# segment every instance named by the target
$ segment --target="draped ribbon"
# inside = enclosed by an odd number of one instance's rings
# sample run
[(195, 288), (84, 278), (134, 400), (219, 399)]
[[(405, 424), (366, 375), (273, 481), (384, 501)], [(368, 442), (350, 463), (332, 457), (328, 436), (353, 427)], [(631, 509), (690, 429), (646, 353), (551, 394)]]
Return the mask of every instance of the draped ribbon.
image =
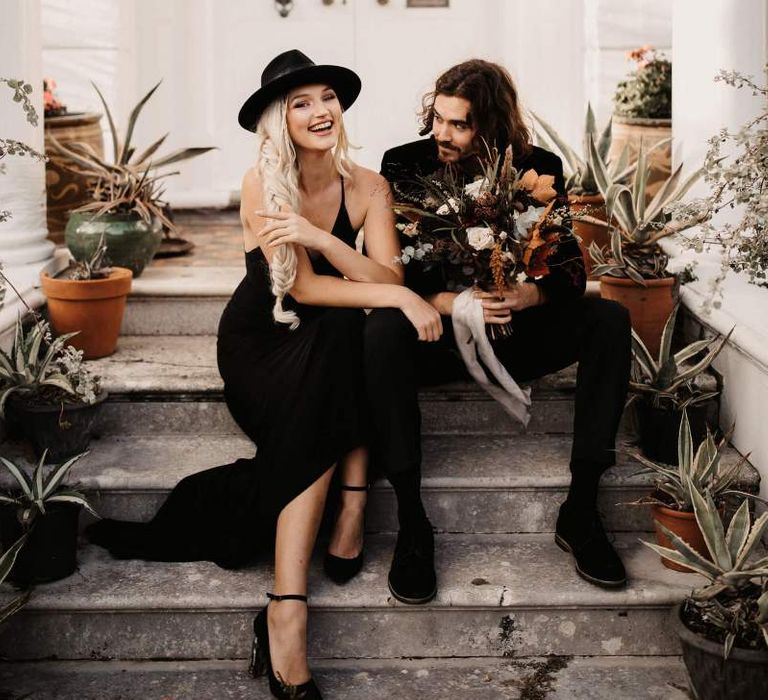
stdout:
[[(483, 309), (481, 300), (474, 297), (472, 289), (467, 289), (459, 294), (454, 300), (452, 314), (452, 324), (457, 345), (463, 360), (471, 376), (490, 396), (500, 403), (507, 413), (526, 428), (530, 419), (530, 388), (521, 389), (497, 358), (486, 334), (486, 326), (483, 316)], [(478, 355), (484, 365), (489, 370), (500, 386), (492, 383), (478, 360)]]

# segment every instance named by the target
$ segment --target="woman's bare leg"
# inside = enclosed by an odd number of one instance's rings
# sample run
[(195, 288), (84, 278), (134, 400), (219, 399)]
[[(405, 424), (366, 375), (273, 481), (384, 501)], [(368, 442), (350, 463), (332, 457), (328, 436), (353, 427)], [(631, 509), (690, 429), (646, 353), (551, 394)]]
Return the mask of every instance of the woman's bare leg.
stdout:
[[(293, 594), (306, 595), (309, 564), (322, 515), (333, 468), (329, 468), (323, 475), (285, 507), (278, 516), (275, 549), (275, 579), (273, 592), (278, 595)], [(307, 605), (301, 601), (288, 600), (271, 603), (268, 608), (268, 624), (271, 660), (275, 675), (279, 673), (285, 683), (296, 685), (306, 682), (311, 676), (307, 661)]]
[[(355, 558), (363, 548), (364, 524), (364, 513), (367, 501), (367, 492), (342, 490), (340, 496), (340, 503), (337, 518), (329, 544), (328, 551), (332, 555), (345, 558)], [(368, 454), (366, 447), (359, 447), (347, 454), (341, 461), (339, 465), (340, 475), (340, 484), (350, 486), (367, 486), (367, 476)]]

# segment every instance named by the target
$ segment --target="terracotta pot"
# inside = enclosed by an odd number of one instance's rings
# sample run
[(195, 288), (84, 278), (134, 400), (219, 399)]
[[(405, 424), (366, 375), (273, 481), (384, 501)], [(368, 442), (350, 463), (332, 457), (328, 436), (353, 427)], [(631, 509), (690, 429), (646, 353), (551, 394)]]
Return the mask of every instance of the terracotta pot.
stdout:
[(80, 330), (69, 342), (73, 347), (83, 350), (85, 359), (94, 359), (110, 355), (115, 351), (127, 298), (131, 288), (132, 273), (129, 269), (113, 267), (109, 278), (92, 280), (75, 280), (52, 278), (46, 273), (41, 274), (42, 289), (48, 300), (48, 313), (54, 332), (58, 335)]
[[(592, 274), (593, 263), (588, 251), (590, 243), (594, 241), (601, 248), (607, 245), (610, 241), (609, 228), (573, 219), (572, 224), (573, 231), (582, 239), (579, 244), (582, 252), (585, 268), (590, 279), (596, 279)], [(603, 196), (599, 195), (568, 195), (570, 211), (574, 214), (584, 212), (595, 218), (605, 221), (606, 217), (605, 202)]]
[(724, 661), (724, 645), (707, 639), (702, 635), (691, 630), (682, 619), (682, 605), (676, 605), (671, 612), (671, 622), (681, 642), (683, 659), (688, 673), (690, 685), (693, 692), (692, 696), (700, 700), (747, 700), (751, 698), (768, 698), (768, 649), (744, 649), (734, 646), (731, 650), (728, 659)]
[(628, 278), (621, 278), (604, 275), (600, 277), (600, 293), (602, 298), (617, 301), (627, 308), (630, 314), (632, 326), (642, 340), (653, 357), (658, 356), (663, 328), (674, 306), (677, 293), (675, 277), (645, 280), (647, 286), (643, 287)]
[[(613, 162), (617, 159), (626, 144), (629, 148), (630, 163), (636, 162), (641, 141), (646, 152), (657, 143), (672, 136), (671, 119), (647, 119), (622, 117), (614, 115), (612, 122), (612, 141), (608, 156)], [(671, 175), (671, 141), (668, 144), (653, 151), (648, 160), (650, 172), (646, 187), (646, 197), (649, 202), (662, 185)]]
[[(652, 507), (657, 543), (661, 546), (674, 549), (667, 535), (662, 532), (658, 526), (658, 522), (680, 537), (699, 553), (708, 558), (709, 553), (693, 512), (680, 511), (654, 504)], [(661, 559), (663, 566), (676, 571), (691, 573), (693, 570), (662, 557)]]
[(71, 161), (53, 152), (50, 147), (50, 137), (53, 136), (64, 145), (75, 142), (86, 143), (102, 158), (104, 154), (102, 130), (99, 123), (102, 115), (97, 113), (79, 113), (45, 118), (44, 123), (46, 154), (49, 159), (46, 165), (47, 219), (49, 238), (58, 244), (64, 241), (64, 231), (70, 211), (92, 200), (88, 188), (92, 180), (65, 168), (65, 164), (76, 165)]

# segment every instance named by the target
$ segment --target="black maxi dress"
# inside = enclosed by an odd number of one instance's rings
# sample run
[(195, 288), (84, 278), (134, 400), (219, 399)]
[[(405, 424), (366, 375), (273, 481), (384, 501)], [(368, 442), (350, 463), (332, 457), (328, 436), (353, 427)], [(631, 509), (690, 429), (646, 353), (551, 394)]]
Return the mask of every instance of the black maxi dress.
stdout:
[[(218, 329), (217, 357), (227, 405), (238, 426), (255, 442), (257, 455), (191, 475), (178, 482), (151, 522), (141, 523), (104, 519), (87, 528), (88, 538), (117, 557), (165, 561), (211, 560), (228, 569), (247, 565), (274, 542), (275, 525), (280, 511), (350, 450), (364, 444), (363, 413), (362, 337), (365, 314), (362, 310), (301, 305), (288, 295), (283, 306), (297, 312), (301, 324), (294, 330), (273, 320), (268, 262), (259, 248), (246, 252), (246, 274), (224, 310)], [(331, 233), (354, 248), (356, 234), (346, 210), (343, 180), (341, 204)], [(309, 252), (315, 273), (340, 277), (340, 273), (321, 255)]]

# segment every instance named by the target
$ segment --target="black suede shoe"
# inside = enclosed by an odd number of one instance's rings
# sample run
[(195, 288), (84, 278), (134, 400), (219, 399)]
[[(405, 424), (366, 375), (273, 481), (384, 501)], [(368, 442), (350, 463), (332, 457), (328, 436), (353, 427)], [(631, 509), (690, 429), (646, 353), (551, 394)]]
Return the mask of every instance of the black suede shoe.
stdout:
[(432, 600), (437, 592), (436, 576), (434, 566), (434, 537), (431, 524), (426, 518), (418, 525), (401, 528), (399, 533), (388, 578), (389, 591), (398, 601), (408, 604), (424, 604)]
[(563, 550), (570, 553), (574, 557), (576, 571), (584, 579), (596, 585), (607, 588), (618, 588), (626, 585), (626, 572), (622, 562), (604, 531), (597, 509), (574, 508), (566, 502), (561, 505), (556, 526), (555, 542)]

